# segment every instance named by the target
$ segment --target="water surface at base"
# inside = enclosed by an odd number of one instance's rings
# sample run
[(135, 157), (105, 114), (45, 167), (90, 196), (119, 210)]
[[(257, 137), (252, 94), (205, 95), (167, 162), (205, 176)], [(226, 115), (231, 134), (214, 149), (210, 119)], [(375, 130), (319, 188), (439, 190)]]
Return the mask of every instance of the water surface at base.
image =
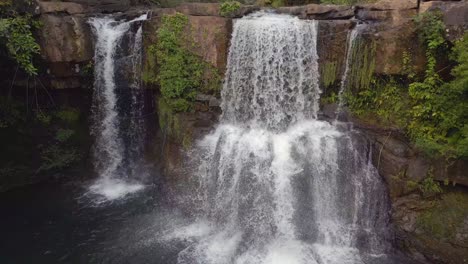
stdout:
[[(85, 184), (60, 185), (56, 184), (43, 184), (20, 189), (0, 195), (0, 206), (2, 214), (0, 218), (0, 233), (2, 237), (0, 244), (0, 263), (15, 264), (29, 263), (42, 264), (62, 263), (113, 264), (125, 263), (140, 264), (165, 264), (180, 263), (190, 245), (204, 237), (213, 237), (213, 241), (223, 241), (223, 243), (213, 243), (210, 248), (214, 252), (226, 254), (238, 237), (232, 236), (226, 240), (221, 231), (216, 229), (214, 224), (203, 220), (196, 221), (184, 215), (172, 204), (165, 202), (164, 192), (152, 186), (125, 199), (98, 206), (86, 197), (76, 198), (82, 196)], [(302, 249), (293, 243), (273, 244), (271, 253), (264, 263), (277, 263), (286, 264), (298, 256), (297, 251)], [(399, 264), (412, 262), (388, 255), (385, 260), (379, 259), (367, 263), (383, 264), (390, 263)], [(335, 249), (317, 246), (316, 250), (324, 255), (335, 256), (346, 251), (339, 252)], [(212, 236), (218, 236), (217, 240)]]
[(2, 208), (0, 220), (0, 233), (2, 237), (0, 244), (0, 263), (37, 263), (162, 263), (176, 263), (177, 254), (180, 249), (177, 243), (167, 244), (161, 243), (159, 237), (168, 229), (168, 225), (183, 224), (188, 225), (189, 221), (184, 218), (175, 208), (168, 209), (169, 205), (161, 202), (160, 191), (153, 186), (149, 186), (142, 191), (128, 196), (124, 199), (96, 206), (96, 202), (82, 195), (86, 184), (67, 185), (49, 184), (42, 184), (19, 189), (0, 195), (0, 208)]

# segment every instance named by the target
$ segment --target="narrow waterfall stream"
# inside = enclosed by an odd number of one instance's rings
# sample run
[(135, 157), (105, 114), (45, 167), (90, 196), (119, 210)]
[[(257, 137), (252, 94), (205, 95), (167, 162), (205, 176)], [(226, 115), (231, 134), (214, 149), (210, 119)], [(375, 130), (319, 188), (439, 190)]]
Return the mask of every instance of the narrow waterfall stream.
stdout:
[(352, 63), (352, 59), (353, 50), (355, 42), (359, 35), (361, 31), (365, 26), (364, 24), (358, 24), (348, 33), (347, 40), (346, 54), (345, 63), (345, 68), (341, 77), (340, 88), (338, 95), (338, 106), (336, 112), (336, 119), (339, 120), (340, 118), (340, 114), (342, 113), (344, 104), (344, 93), (348, 85), (350, 69)]
[[(93, 162), (99, 178), (95, 184), (91, 186), (90, 191), (101, 196), (107, 200), (112, 200), (142, 189), (144, 186), (135, 181), (137, 174), (145, 174), (140, 168), (143, 167), (142, 157), (143, 140), (145, 136), (144, 125), (142, 121), (142, 109), (143, 93), (140, 88), (139, 71), (141, 64), (142, 40), (142, 30), (140, 25), (136, 33), (132, 34), (131, 29), (133, 24), (147, 19), (147, 14), (129, 21), (117, 21), (111, 17), (93, 18), (90, 22), (96, 39), (95, 50), (95, 81), (93, 99), (93, 117), (92, 132), (96, 139), (93, 151)], [(117, 75), (122, 73), (120, 68), (125, 68), (117, 60), (129, 61), (132, 65), (123, 65), (130, 68), (131, 75), (117, 84)], [(129, 51), (124, 51), (121, 45), (126, 35), (130, 37)], [(119, 98), (119, 90), (124, 90), (121, 84), (129, 81), (126, 87), (130, 94)], [(128, 103), (128, 109), (121, 108)], [(124, 97), (131, 98), (127, 103)]]
[(352, 131), (342, 131), (327, 122), (317, 120), (318, 102), (321, 92), (318, 85), (317, 22), (300, 20), (286, 15), (258, 13), (235, 21), (222, 97), (223, 117), (215, 132), (203, 139), (194, 150), (201, 157), (194, 162), (200, 164), (197, 175), (199, 183), (199, 222), (194, 224), (196, 230), (205, 230), (197, 233), (194, 242), (179, 254), (178, 263), (295, 263), (328, 263), (332, 264), (382, 262), (390, 248), (392, 237), (388, 227), (389, 207), (384, 184), (370, 161), (370, 151), (366, 143)]

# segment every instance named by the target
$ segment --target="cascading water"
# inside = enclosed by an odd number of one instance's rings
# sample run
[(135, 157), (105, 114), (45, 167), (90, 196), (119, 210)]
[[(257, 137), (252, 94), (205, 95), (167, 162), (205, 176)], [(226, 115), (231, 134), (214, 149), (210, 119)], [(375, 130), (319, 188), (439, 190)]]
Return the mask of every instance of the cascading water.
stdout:
[(345, 63), (345, 68), (341, 77), (340, 88), (338, 96), (338, 105), (336, 113), (337, 120), (341, 115), (344, 103), (343, 95), (346, 88), (348, 84), (348, 80), (350, 68), (351, 67), (353, 50), (356, 38), (358, 37), (361, 31), (365, 25), (363, 24), (358, 24), (348, 33), (347, 40), (346, 56)]
[[(131, 29), (133, 24), (147, 19), (147, 14), (129, 21), (117, 21), (111, 17), (97, 18), (91, 18), (90, 23), (96, 38), (95, 49), (95, 80), (93, 98), (93, 119), (92, 132), (95, 137), (95, 143), (93, 151), (94, 164), (100, 178), (91, 188), (91, 192), (102, 195), (109, 200), (115, 199), (124, 196), (129, 193), (142, 189), (143, 185), (133, 182), (135, 177), (136, 169), (140, 163), (142, 153), (144, 134), (144, 126), (141, 122), (143, 93), (139, 83), (138, 68), (141, 63), (141, 51), (142, 35), (141, 24), (136, 34), (132, 34)], [(131, 63), (132, 76), (127, 77), (132, 82), (125, 87), (116, 84), (116, 74), (120, 69), (118, 60)], [(130, 37), (129, 42), (134, 44), (126, 52), (121, 46), (125, 37)], [(124, 109), (120, 106), (126, 104), (124, 97), (130, 97), (129, 109)], [(130, 95), (119, 96), (118, 90), (130, 90)]]
[(352, 131), (341, 132), (334, 126), (326, 122), (316, 120), (320, 90), (318, 85), (317, 22), (300, 20), (291, 16), (262, 13), (257, 13), (235, 21), (224, 88), (222, 94), (222, 120), (216, 131), (199, 142), (194, 150), (195, 164), (199, 164), (197, 179), (199, 186), (198, 197), (191, 197), (194, 201), (198, 201), (200, 221), (187, 228), (178, 230), (175, 236), (187, 239), (190, 243), (178, 256), (178, 263), (243, 263), (248, 264), (265, 263), (318, 263), (323, 264), (365, 263), (377, 259), (381, 264), (390, 246), (391, 235), (388, 231), (388, 220), (389, 208), (384, 185), (370, 161), (369, 145)]

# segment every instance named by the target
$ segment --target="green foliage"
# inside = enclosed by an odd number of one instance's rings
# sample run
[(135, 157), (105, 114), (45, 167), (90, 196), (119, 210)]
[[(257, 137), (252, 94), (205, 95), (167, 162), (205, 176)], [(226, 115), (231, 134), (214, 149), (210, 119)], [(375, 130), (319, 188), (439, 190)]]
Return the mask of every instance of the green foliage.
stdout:
[(432, 177), (428, 177), (423, 180), (419, 186), (419, 188), (424, 197), (429, 197), (438, 194), (442, 193), (443, 191), (439, 183), (435, 181), (434, 181)]
[(414, 81), (408, 85), (404, 80), (389, 80), (375, 79), (370, 82), (367, 81), (369, 74), (373, 68), (372, 64), (366, 56), (369, 52), (357, 52), (362, 58), (360, 59), (363, 63), (353, 61), (353, 68), (357, 66), (362, 73), (351, 73), (351, 76), (357, 76), (357, 81), (352, 82), (352, 89), (346, 93), (347, 104), (355, 114), (363, 116), (373, 115), (381, 122), (401, 127), (417, 146), (431, 156), (442, 156), (449, 160), (462, 157), (468, 157), (468, 86), (468, 34), (454, 44), (452, 55), (452, 59), (459, 64), (451, 71), (454, 79), (448, 83), (444, 83), (436, 70), (437, 58), (444, 56), (447, 45), (444, 38), (445, 29), (439, 13), (423, 13), (415, 19), (420, 39), (426, 49), (427, 66), (423, 78), (418, 79), (411, 64), (411, 55), (407, 51), (403, 56), (403, 70), (408, 80)]
[(274, 8), (276, 8), (280, 7), (285, 6), (285, 1), (283, 0), (264, 0), (264, 4), (268, 5)]
[(447, 239), (452, 239), (456, 234), (458, 228), (462, 226), (464, 220), (468, 215), (468, 194), (460, 192), (456, 192), (454, 193), (450, 193), (443, 195), (441, 199), (434, 201), (433, 207), (422, 213), (418, 218), (416, 223), (419, 228), (436, 239), (446, 240)]
[(239, 2), (235, 1), (226, 1), (222, 3), (220, 7), (220, 14), (223, 16), (229, 16), (238, 10), (241, 6), (241, 5)]
[(0, 140), (3, 150), (0, 154), (0, 166), (3, 168), (0, 172), (0, 177), (13, 177), (17, 175), (24, 177), (29, 174), (45, 173), (51, 170), (59, 170), (67, 168), (81, 159), (83, 148), (83, 141), (79, 134), (84, 132), (80, 130), (79, 118), (80, 114), (78, 110), (70, 107), (60, 108), (55, 111), (48, 109), (36, 109), (33, 111), (27, 111), (26, 105), (12, 98), (0, 97)]
[(32, 31), (40, 26), (39, 22), (32, 19), (30, 15), (16, 15), (12, 17), (0, 19), (0, 43), (6, 47), (10, 57), (14, 59), (25, 72), (30, 75), (37, 75), (37, 69), (32, 62), (35, 55), (39, 54), (40, 48), (33, 35)]
[(339, 99), (339, 96), (334, 92), (332, 92), (329, 96), (325, 97), (323, 97), (321, 98), (321, 102), (324, 104), (330, 104), (337, 103)]
[(367, 42), (362, 39), (357, 39), (352, 49), (352, 63), (350, 72), (349, 76), (349, 84), (351, 88), (360, 89), (369, 89), (373, 76), (375, 68), (375, 64), (376, 42)]
[(354, 93), (352, 91), (348, 90), (345, 94), (346, 101), (351, 110), (354, 113), (359, 116), (364, 116), (370, 114), (374, 115), (378, 122), (388, 125), (393, 125), (402, 126), (406, 125), (407, 115), (408, 100), (405, 87), (393, 79), (376, 79), (374, 78), (368, 88), (360, 89)]
[(46, 113), (42, 112), (43, 111), (38, 111), (36, 114), (36, 119), (44, 126), (48, 126), (51, 122), (52, 117)]
[(457, 42), (454, 48), (454, 58), (458, 63), (453, 72), (454, 81), (444, 84), (436, 70), (437, 57), (447, 46), (444, 36), (445, 28), (439, 12), (421, 14), (415, 19), (420, 37), (425, 46), (427, 63), (424, 79), (418, 82), (414, 82), (409, 85), (408, 93), (412, 101), (412, 108), (410, 112), (410, 119), (408, 129), (410, 135), (417, 145), (431, 155), (443, 154), (447, 159), (468, 155), (467, 144), (468, 132), (466, 126), (468, 118), (467, 94), (466, 77), (462, 70), (468, 68), (468, 63), (466, 59), (468, 46), (467, 35), (462, 40)]
[(324, 87), (329, 87), (335, 83), (336, 81), (337, 67), (337, 62), (335, 61), (331, 62), (326, 62), (322, 68), (321, 75), (322, 79), (322, 83)]
[(75, 133), (75, 131), (70, 129), (59, 129), (56, 134), (56, 135), (55, 139), (59, 142), (63, 143), (69, 140)]
[(56, 117), (68, 124), (72, 124), (78, 121), (79, 117), (80, 117), (80, 113), (78, 109), (70, 108), (65, 108), (55, 113)]
[(72, 149), (64, 148), (54, 144), (46, 147), (41, 151), (42, 164), (38, 170), (38, 172), (47, 171), (53, 170), (64, 169), (70, 166), (78, 160), (80, 156), (77, 150), (73, 148)]
[[(180, 13), (172, 15), (164, 15), (162, 18), (162, 23), (157, 32), (157, 43), (150, 46), (149, 53), (157, 60), (157, 73), (155, 76), (148, 74), (145, 75), (145, 81), (152, 83), (159, 84), (162, 96), (169, 107), (176, 112), (186, 112), (190, 110), (198, 92), (202, 90), (206, 91), (208, 89), (215, 92), (219, 90), (220, 80), (217, 70), (189, 50), (197, 47), (193, 40), (188, 23), (188, 17)], [(208, 79), (205, 75), (210, 75)]]
[(162, 96), (166, 99), (167, 103), (176, 111), (188, 111), (191, 107), (191, 102), (195, 99), (197, 92), (197, 87), (200, 87), (203, 73), (203, 66), (198, 57), (189, 51), (186, 47), (187, 43), (191, 42), (190, 36), (184, 32), (187, 28), (188, 24), (188, 17), (182, 14), (178, 13), (174, 15), (165, 15), (162, 19), (162, 24), (157, 33), (158, 41), (154, 47), (149, 51), (156, 53), (159, 69), (157, 80), (160, 86)]

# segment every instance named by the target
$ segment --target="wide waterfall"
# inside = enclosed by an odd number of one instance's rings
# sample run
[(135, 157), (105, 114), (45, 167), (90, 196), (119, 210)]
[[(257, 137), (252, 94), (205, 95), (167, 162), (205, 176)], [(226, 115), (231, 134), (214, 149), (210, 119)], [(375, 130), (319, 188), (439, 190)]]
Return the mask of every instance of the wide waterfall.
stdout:
[[(92, 110), (93, 114), (92, 132), (95, 137), (95, 142), (93, 150), (93, 162), (99, 177), (98, 181), (91, 187), (91, 192), (101, 195), (110, 200), (124, 196), (129, 193), (137, 191), (144, 187), (140, 184), (135, 182), (135, 178), (140, 178), (143, 173), (142, 155), (145, 133), (142, 117), (143, 113), (143, 92), (140, 88), (139, 68), (141, 64), (142, 40), (142, 34), (141, 21), (146, 20), (148, 15), (143, 15), (130, 21), (118, 21), (111, 17), (95, 18), (90, 20), (96, 40), (95, 47), (95, 79)], [(132, 26), (140, 23), (136, 33), (132, 33)], [(126, 40), (129, 44), (123, 45)], [(117, 82), (117, 77), (122, 79)]]
[(292, 16), (263, 13), (257, 13), (235, 21), (222, 100), (223, 116), (217, 129), (198, 143), (193, 156), (199, 166), (195, 177), (199, 185), (197, 196), (190, 197), (198, 207), (198, 223), (178, 231), (176, 237), (182, 236), (189, 242), (186, 248), (178, 254), (178, 263), (243, 263), (247, 264), (266, 263), (320, 264), (383, 263), (390, 248), (392, 237), (389, 231), (389, 206), (383, 182), (370, 161), (371, 153), (369, 144), (354, 131), (341, 131), (330, 123), (317, 120), (318, 102), (320, 96), (317, 45), (317, 22), (301, 20)]

